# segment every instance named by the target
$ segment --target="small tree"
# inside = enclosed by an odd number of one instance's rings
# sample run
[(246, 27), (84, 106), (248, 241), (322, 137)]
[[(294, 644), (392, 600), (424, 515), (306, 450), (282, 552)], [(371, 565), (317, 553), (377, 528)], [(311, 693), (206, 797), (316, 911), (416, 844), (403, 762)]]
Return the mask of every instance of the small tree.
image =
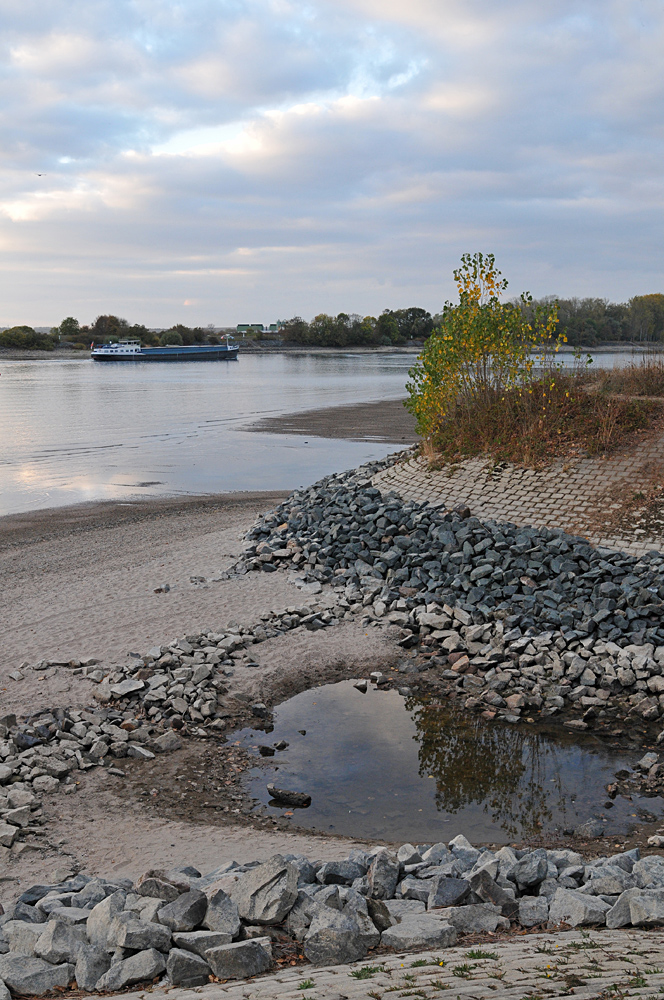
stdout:
[(80, 325), (78, 320), (73, 317), (66, 317), (54, 331), (64, 340), (75, 340), (80, 333)]
[(175, 330), (168, 330), (161, 335), (160, 340), (160, 346), (183, 346), (183, 338), (181, 334)]
[(407, 408), (416, 416), (418, 432), (425, 438), (431, 437), (444, 420), (450, 418), (457, 406), (487, 404), (502, 394), (527, 382), (536, 363), (536, 348), (545, 353), (559, 345), (553, 338), (557, 320), (555, 303), (546, 310), (538, 309), (529, 318), (526, 308), (533, 301), (529, 293), (523, 293), (516, 302), (501, 302), (500, 298), (508, 283), (496, 268), (494, 255), (475, 253), (462, 255), (461, 266), (453, 272), (460, 298), (459, 305), (445, 304), (439, 326), (427, 340), (417, 363), (409, 372)]

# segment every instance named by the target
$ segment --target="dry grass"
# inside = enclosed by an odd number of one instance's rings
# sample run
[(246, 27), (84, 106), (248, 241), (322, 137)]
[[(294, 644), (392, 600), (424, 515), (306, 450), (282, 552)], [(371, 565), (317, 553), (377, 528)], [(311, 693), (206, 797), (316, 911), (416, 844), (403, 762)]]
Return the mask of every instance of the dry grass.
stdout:
[[(555, 458), (607, 454), (659, 423), (664, 409), (658, 403), (614, 397), (615, 389), (601, 387), (600, 391), (589, 392), (590, 376), (583, 372), (569, 374), (556, 372), (547, 377), (540, 377), (521, 387), (506, 393), (492, 392), (480, 399), (459, 402), (453, 411), (443, 419), (424, 450), (430, 460), (435, 455), (446, 462), (467, 457), (485, 455), (497, 461), (508, 461), (526, 465), (536, 465)], [(662, 366), (662, 394), (664, 394), (664, 366)], [(652, 395), (656, 393), (637, 392), (633, 395)], [(648, 385), (656, 385), (654, 377)]]
[(617, 367), (613, 369), (594, 373), (597, 381), (597, 390), (602, 393), (617, 393), (632, 396), (643, 396), (664, 397), (664, 361), (659, 353), (655, 356), (645, 355), (638, 363), (634, 362), (624, 367)]

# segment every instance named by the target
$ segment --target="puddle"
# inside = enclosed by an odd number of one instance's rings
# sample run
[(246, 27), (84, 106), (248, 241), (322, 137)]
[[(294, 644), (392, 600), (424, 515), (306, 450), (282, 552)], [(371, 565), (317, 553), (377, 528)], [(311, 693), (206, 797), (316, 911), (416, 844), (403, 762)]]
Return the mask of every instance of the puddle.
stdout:
[[(419, 843), (447, 840), (461, 831), (473, 842), (504, 843), (562, 833), (594, 815), (604, 819), (607, 834), (628, 835), (637, 823), (659, 818), (664, 812), (663, 799), (633, 796), (632, 802), (618, 795), (610, 809), (604, 785), (613, 781), (616, 769), (632, 767), (641, 754), (610, 747), (591, 734), (573, 735), (557, 730), (488, 722), (451, 709), (400, 696), (395, 690), (376, 690), (372, 685), (364, 695), (348, 680), (303, 692), (276, 708), (272, 732), (244, 728), (233, 739), (256, 755), (262, 763), (248, 772), (245, 789), (275, 816), (292, 815), (297, 826), (362, 838)], [(266, 787), (270, 781), (280, 788), (305, 792), (313, 797), (309, 808), (295, 810), (272, 805)], [(262, 759), (259, 747), (271, 746), (285, 740), (289, 747)]]

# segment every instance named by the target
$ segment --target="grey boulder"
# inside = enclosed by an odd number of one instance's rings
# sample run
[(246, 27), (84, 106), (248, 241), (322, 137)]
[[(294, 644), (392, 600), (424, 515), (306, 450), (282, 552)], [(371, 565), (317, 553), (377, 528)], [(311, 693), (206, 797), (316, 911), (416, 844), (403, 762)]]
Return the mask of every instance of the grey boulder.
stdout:
[(66, 988), (74, 976), (74, 967), (70, 964), (54, 965), (39, 958), (14, 954), (0, 955), (0, 980), (14, 993), (30, 995), (41, 995), (57, 988)]
[(183, 893), (174, 901), (160, 908), (158, 912), (158, 921), (173, 931), (182, 932), (193, 931), (205, 918), (208, 905), (207, 895), (199, 889), (191, 889), (189, 892)]
[(543, 849), (539, 849), (525, 856), (516, 863), (508, 874), (509, 881), (515, 881), (520, 888), (528, 888), (536, 885), (543, 881), (547, 876), (548, 868), (548, 862), (546, 853)]
[(79, 926), (64, 923), (58, 920), (50, 920), (45, 926), (34, 947), (34, 954), (53, 964), (60, 964), (64, 962), (76, 963), (81, 948), (88, 946), (88, 939), (84, 928)]
[(466, 933), (495, 932), (497, 928), (509, 930), (509, 919), (502, 915), (499, 907), (489, 903), (479, 903), (450, 908), (440, 911), (441, 916), (459, 932)]
[(321, 906), (312, 919), (304, 940), (303, 951), (308, 960), (315, 965), (347, 964), (365, 957), (367, 948), (361, 938), (357, 920), (349, 913), (338, 911), (326, 906)]
[(126, 894), (123, 890), (119, 890), (95, 905), (90, 912), (87, 923), (87, 934), (91, 944), (101, 948), (106, 948), (110, 929), (114, 919), (123, 910), (126, 899)]
[(111, 964), (111, 956), (103, 949), (89, 945), (82, 947), (79, 951), (75, 968), (75, 977), (78, 989), (91, 990), (95, 988), (98, 981), (108, 970)]
[(389, 899), (393, 897), (399, 879), (400, 865), (396, 856), (386, 850), (381, 850), (376, 854), (368, 872), (369, 895), (376, 899)]
[(263, 937), (241, 942), (237, 942), (211, 949), (207, 953), (207, 960), (215, 976), (221, 979), (237, 979), (246, 978), (257, 975), (268, 970), (272, 963), (271, 942), (269, 938)]
[(426, 948), (449, 947), (456, 943), (457, 931), (451, 924), (424, 913), (416, 913), (405, 916), (401, 922), (392, 926), (383, 932), (381, 936), (381, 944), (399, 951), (417, 948)]
[(615, 929), (630, 925), (632, 921), (630, 906), (631, 900), (636, 897), (646, 895), (648, 891), (637, 887), (633, 887), (622, 892), (615, 904), (606, 912), (606, 926), (611, 929)]
[(209, 930), (229, 934), (231, 940), (238, 934), (240, 927), (240, 918), (237, 905), (223, 889), (219, 888), (212, 892), (208, 899), (207, 909), (202, 925)]
[(443, 876), (433, 880), (427, 900), (427, 909), (430, 910), (458, 905), (463, 901), (470, 891), (470, 883), (464, 879)]
[(142, 950), (112, 965), (96, 984), (96, 989), (100, 992), (109, 992), (116, 991), (133, 984), (150, 980), (164, 972), (166, 968), (166, 960), (159, 950), (153, 948), (146, 950)]
[(298, 893), (298, 869), (292, 864), (285, 861), (279, 854), (266, 862), (243, 874), (231, 889), (231, 899), (236, 903), (240, 917), (249, 923), (278, 924), (283, 920), (297, 899)]
[(141, 951), (156, 949), (160, 951), (167, 951), (171, 943), (171, 931), (163, 925), (141, 920), (133, 913), (124, 911), (115, 917), (108, 933), (107, 941), (109, 946), (124, 948)]
[(629, 899), (629, 907), (632, 925), (636, 927), (652, 927), (664, 924), (664, 891), (656, 890), (646, 893), (642, 891)]
[(232, 939), (229, 934), (222, 932), (202, 930), (192, 932), (176, 933), (173, 934), (173, 943), (178, 948), (195, 953), (202, 958), (206, 958), (207, 953), (210, 949), (231, 943)]
[(606, 923), (606, 913), (612, 907), (599, 897), (583, 894), (574, 890), (559, 888), (552, 899), (550, 905), (548, 927), (554, 927), (564, 922), (572, 927), (577, 926), (597, 924), (602, 925)]
[(194, 987), (206, 984), (209, 980), (211, 969), (207, 962), (201, 957), (193, 952), (178, 948), (172, 948), (167, 956), (166, 971), (170, 982), (175, 986)]
[(546, 923), (549, 913), (548, 899), (544, 896), (522, 896), (518, 901), (518, 920), (522, 927), (530, 927)]

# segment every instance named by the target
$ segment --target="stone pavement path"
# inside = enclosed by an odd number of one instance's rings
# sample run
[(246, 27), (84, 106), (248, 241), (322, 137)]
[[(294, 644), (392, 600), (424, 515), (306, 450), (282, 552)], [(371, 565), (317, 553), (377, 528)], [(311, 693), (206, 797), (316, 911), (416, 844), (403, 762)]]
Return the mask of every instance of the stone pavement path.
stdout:
[(392, 490), (404, 499), (442, 503), (449, 507), (465, 502), (477, 517), (513, 522), (518, 525), (557, 527), (586, 537), (596, 544), (623, 550), (639, 555), (648, 550), (664, 548), (664, 437), (645, 441), (631, 452), (606, 458), (586, 458), (555, 462), (541, 470), (528, 469), (507, 463), (493, 463), (484, 458), (471, 459), (431, 469), (424, 458), (413, 458), (384, 470), (375, 476), (373, 482), (383, 493)]
[(317, 968), (308, 965), (284, 969), (254, 979), (210, 985), (193, 989), (156, 988), (123, 994), (123, 1000), (136, 1000), (168, 994), (168, 1000), (370, 1000), (412, 997), (430, 1000), (446, 995), (472, 1000), (527, 1000), (564, 996), (602, 1000), (614, 1000), (661, 997), (664, 992), (664, 927), (650, 930), (587, 930), (579, 928), (568, 932), (531, 934), (479, 945), (462, 945), (436, 952), (374, 957), (352, 965)]

